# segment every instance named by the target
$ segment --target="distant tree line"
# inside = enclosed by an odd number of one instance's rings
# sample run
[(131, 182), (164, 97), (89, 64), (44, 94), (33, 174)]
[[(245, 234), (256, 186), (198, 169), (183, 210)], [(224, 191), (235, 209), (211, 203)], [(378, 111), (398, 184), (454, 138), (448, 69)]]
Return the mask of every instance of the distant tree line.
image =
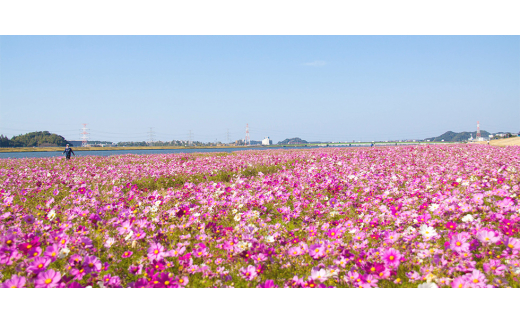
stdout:
[(143, 146), (155, 146), (159, 147), (164, 146), (215, 146), (221, 142), (214, 143), (210, 142), (206, 143), (198, 141), (193, 141), (190, 143), (184, 140), (173, 140), (171, 141), (160, 141), (148, 142), (144, 141), (138, 142), (117, 142), (117, 146), (121, 147), (122, 146), (130, 147)]
[(15, 136), (10, 139), (3, 135), (0, 135), (0, 147), (32, 147), (49, 146), (53, 146), (64, 147), (68, 142), (64, 137), (56, 134), (52, 134), (47, 131), (40, 131), (38, 132), (33, 132), (22, 135)]

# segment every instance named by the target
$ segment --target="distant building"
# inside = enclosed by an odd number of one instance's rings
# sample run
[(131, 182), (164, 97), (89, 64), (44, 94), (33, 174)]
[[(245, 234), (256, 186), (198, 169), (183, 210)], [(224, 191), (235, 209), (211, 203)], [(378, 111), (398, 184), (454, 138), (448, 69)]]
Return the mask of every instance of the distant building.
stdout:
[(271, 141), (269, 137), (267, 137), (262, 140), (262, 145), (272, 145), (272, 139)]

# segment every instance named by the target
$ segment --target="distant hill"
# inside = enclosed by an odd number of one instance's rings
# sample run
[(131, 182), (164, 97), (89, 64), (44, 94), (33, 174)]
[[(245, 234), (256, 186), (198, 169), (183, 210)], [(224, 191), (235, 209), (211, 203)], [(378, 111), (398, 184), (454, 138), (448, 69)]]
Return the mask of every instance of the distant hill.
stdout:
[(304, 140), (300, 139), (302, 138), (294, 137), (296, 138), (289, 138), (282, 141), (278, 142), (278, 145), (285, 145), (290, 144), (288, 145), (295, 144), (307, 144), (308, 142)]
[(56, 147), (64, 146), (69, 142), (64, 139), (64, 137), (56, 134), (52, 134), (47, 131), (41, 131), (37, 132), (33, 132), (22, 135), (14, 136), (10, 140), (3, 136), (0, 139), (1, 143), (0, 144), (4, 147)]
[[(425, 141), (429, 140), (432, 141), (440, 141), (444, 140), (446, 142), (458, 142), (467, 140), (472, 136), (474, 139), (476, 136), (476, 131), (474, 132), (463, 132), (457, 133), (452, 131), (448, 131), (441, 135), (441, 136), (429, 138), (426, 138)], [(485, 138), (489, 137), (490, 133), (484, 130), (481, 130), (481, 136)]]

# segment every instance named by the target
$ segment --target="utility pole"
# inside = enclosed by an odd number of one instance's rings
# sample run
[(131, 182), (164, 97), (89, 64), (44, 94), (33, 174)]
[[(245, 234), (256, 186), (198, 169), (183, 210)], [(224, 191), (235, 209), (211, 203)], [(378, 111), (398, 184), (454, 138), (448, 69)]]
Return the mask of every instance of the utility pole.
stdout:
[(89, 134), (86, 127), (87, 124), (83, 124), (82, 132), (80, 134), (83, 136), (81, 137), (82, 143), (82, 147), (87, 147), (88, 145)]
[(189, 133), (188, 137), (189, 137), (188, 145), (191, 146), (192, 144), (192, 132), (190, 129)]

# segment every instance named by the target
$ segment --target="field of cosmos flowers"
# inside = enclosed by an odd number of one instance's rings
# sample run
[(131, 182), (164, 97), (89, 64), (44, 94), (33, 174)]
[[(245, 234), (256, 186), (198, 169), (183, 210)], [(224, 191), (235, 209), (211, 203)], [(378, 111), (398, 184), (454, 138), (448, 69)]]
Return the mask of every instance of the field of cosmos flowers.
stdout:
[(246, 151), (230, 153), (96, 156), (74, 158), (68, 161), (63, 158), (0, 159), (0, 285), (5, 288), (35, 287), (40, 288), (108, 288), (259, 287), (325, 288), (338, 287), (372, 288), (376, 287), (465, 288), (519, 287), (520, 265), (520, 204), (520, 147), (499, 148), (482, 145), (429, 146), (260, 151)]

